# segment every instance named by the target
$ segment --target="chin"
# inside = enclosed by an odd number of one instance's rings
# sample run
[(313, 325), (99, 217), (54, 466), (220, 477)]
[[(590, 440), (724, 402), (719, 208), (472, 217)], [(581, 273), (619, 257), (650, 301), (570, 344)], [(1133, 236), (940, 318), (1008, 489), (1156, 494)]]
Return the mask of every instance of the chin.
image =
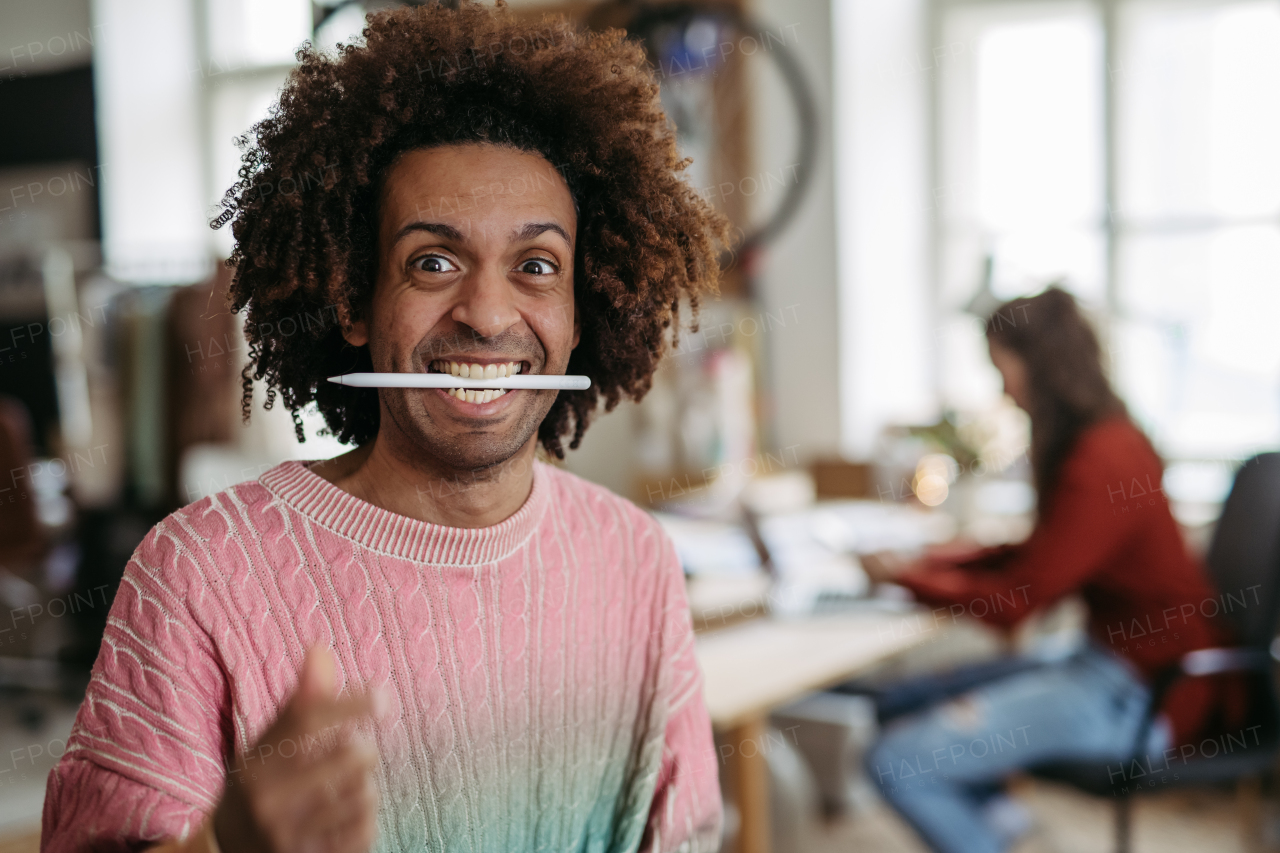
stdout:
[(472, 434), (450, 436), (419, 434), (413, 442), (423, 455), (435, 461), (439, 467), (460, 471), (478, 472), (504, 465), (519, 454), (533, 436), (531, 431), (528, 435), (518, 435), (504, 437)]
[[(520, 392), (480, 406), (460, 402), (438, 390), (427, 392), (438, 397), (390, 398), (390, 425), (395, 424), (402, 439), (395, 444), (407, 445), (407, 454), (422, 462), (424, 468), (443, 471), (480, 473), (503, 465), (519, 455), (530, 443), (554, 401), (554, 396), (519, 399), (529, 392)], [(500, 472), (487, 472), (486, 477)]]

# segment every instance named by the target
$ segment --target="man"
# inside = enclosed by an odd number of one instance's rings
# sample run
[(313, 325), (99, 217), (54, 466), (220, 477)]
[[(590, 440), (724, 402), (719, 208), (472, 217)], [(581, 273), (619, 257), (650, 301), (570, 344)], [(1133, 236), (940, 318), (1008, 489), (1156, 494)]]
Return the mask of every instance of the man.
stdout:
[[(41, 848), (52, 851), (161, 848), (172, 851), (710, 851), (718, 847), (720, 804), (708, 716), (703, 705), (680, 569), (671, 545), (653, 520), (626, 501), (534, 459), (538, 444), (557, 457), (569, 431), (576, 446), (598, 401), (643, 396), (679, 304), (713, 288), (725, 225), (679, 178), (680, 159), (640, 48), (617, 34), (579, 34), (562, 22), (524, 25), (499, 8), (409, 8), (372, 17), (363, 44), (333, 59), (307, 50), (272, 116), (259, 125), (220, 222), (235, 220), (233, 308), (247, 310), (246, 404), (256, 378), (294, 412), (314, 401), (334, 433), (358, 448), (325, 464), (284, 463), (260, 478), (179, 510), (152, 530), (125, 571), (90, 687), (64, 758), (50, 776)], [(325, 376), (357, 370), (461, 373), (589, 374), (589, 392), (511, 391), (474, 396), (442, 390), (358, 389), (325, 383)], [(334, 305), (341, 324), (306, 323)]]

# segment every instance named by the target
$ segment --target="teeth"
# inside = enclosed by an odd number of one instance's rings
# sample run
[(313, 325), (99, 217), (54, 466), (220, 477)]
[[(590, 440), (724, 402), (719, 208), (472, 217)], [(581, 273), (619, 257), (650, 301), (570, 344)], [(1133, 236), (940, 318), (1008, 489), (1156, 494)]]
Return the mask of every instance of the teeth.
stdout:
[(483, 365), (479, 364), (450, 361), (437, 361), (432, 364), (433, 368), (440, 372), (463, 378), (486, 379), (502, 378), (519, 374), (522, 370), (522, 364), (518, 362), (512, 362)]
[[(512, 362), (485, 365), (450, 361), (437, 361), (432, 363), (432, 368), (439, 372), (462, 378), (481, 379), (495, 379), (518, 375), (522, 372), (522, 363)], [(460, 400), (481, 404), (490, 402), (507, 393), (507, 389), (447, 389), (446, 393)]]
[(490, 402), (506, 394), (507, 389), (486, 389), (482, 390), (466, 389), (447, 389), (446, 393), (459, 399), (468, 402), (474, 402), (480, 404)]

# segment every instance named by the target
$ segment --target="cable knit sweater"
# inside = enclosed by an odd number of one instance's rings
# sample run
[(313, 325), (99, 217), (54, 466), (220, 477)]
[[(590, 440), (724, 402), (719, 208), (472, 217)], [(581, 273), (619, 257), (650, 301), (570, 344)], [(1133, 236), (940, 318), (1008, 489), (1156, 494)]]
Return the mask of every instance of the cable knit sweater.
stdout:
[(332, 649), (342, 687), (385, 686), (392, 710), (370, 728), (381, 754), (378, 851), (714, 851), (718, 846), (722, 810), (709, 719), (703, 703), (681, 571), (673, 547), (655, 522), (632, 504), (569, 474), (538, 463), (530, 496), (517, 514), (484, 529), (447, 528), (402, 517), (352, 497), (296, 462), (288, 462), (259, 478), (183, 508), (156, 526), (133, 555), (113, 605), (103, 644), (66, 753), (49, 777), (42, 834), (42, 851), (125, 850), (194, 831), (218, 800), (233, 756), (251, 747), (289, 699), (309, 645)]

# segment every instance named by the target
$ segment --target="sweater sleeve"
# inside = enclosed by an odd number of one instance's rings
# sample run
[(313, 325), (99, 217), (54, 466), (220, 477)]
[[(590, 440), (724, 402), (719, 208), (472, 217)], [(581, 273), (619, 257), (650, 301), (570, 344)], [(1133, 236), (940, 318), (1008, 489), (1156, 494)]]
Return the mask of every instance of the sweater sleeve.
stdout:
[(663, 625), (667, 636), (664, 646), (670, 650), (671, 680), (661, 765), (649, 814), (642, 853), (714, 853), (720, 846), (723, 817), (716, 756), (710, 719), (703, 698), (701, 674), (697, 664), (692, 623), (685, 594), (683, 576), (673, 545), (667, 539), (664, 551), (664, 574), (673, 580), (668, 587)]
[(41, 851), (135, 850), (195, 831), (217, 802), (225, 776), (224, 755), (229, 754), (230, 728), (226, 681), (208, 636), (190, 610), (201, 602), (200, 585), (183, 583), (183, 571), (198, 579), (200, 575), (176, 539), (166, 534), (162, 522), (144, 541), (127, 567), (113, 603), (97, 661), (65, 753), (49, 776), (43, 815)]
[(1134, 533), (1137, 515), (1129, 512), (1119, 513), (1109, 499), (1108, 486), (1120, 476), (1109, 463), (1104, 447), (1084, 442), (1064, 463), (1050, 509), (1021, 546), (988, 550), (966, 561), (926, 557), (896, 579), (927, 604), (959, 614), (968, 613), (996, 626), (1013, 626), (1037, 610), (1077, 590), (1099, 572), (1104, 571)]

